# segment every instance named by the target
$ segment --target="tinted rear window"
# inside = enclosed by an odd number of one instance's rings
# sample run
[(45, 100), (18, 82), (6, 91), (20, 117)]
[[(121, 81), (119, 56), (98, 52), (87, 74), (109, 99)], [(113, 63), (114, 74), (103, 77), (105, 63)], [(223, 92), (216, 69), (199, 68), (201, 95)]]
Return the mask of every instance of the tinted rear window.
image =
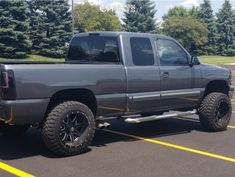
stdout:
[(86, 62), (110, 62), (117, 63), (120, 61), (118, 45), (118, 42), (116, 37), (95, 36), (86, 36), (82, 37), (74, 37), (70, 45), (70, 47), (68, 53), (67, 60)]

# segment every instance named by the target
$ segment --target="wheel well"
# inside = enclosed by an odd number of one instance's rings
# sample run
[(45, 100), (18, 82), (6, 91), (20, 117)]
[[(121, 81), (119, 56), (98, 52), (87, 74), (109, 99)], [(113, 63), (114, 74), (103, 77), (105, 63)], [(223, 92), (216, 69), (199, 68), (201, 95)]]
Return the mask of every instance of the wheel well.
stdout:
[(215, 80), (217, 81), (212, 81), (207, 84), (204, 96), (208, 95), (209, 93), (216, 92), (224, 93), (224, 94), (228, 95), (229, 91), (229, 87), (227, 82), (222, 80)]
[(94, 115), (95, 117), (97, 110), (97, 105), (95, 96), (93, 92), (87, 89), (67, 89), (69, 90), (64, 90), (56, 92), (51, 98), (47, 109), (46, 114), (48, 114), (54, 107), (60, 103), (64, 102), (65, 101), (78, 101), (84, 104), (90, 108)]

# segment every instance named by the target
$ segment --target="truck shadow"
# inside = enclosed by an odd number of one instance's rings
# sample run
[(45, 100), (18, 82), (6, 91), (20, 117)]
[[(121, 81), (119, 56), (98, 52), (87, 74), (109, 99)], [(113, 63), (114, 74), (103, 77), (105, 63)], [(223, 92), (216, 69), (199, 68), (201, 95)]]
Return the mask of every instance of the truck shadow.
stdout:
[[(198, 119), (196, 119), (188, 117), (183, 117), (181, 118), (171, 118), (163, 120), (160, 120), (152, 122), (148, 122), (140, 124), (129, 124), (115, 120), (108, 121), (112, 124), (111, 125), (110, 130), (114, 130), (114, 131), (123, 133), (151, 139), (170, 136), (190, 133), (193, 131), (197, 131), (204, 132), (206, 131), (202, 128)], [(114, 133), (106, 132), (107, 131), (98, 130), (96, 133), (95, 137), (91, 146), (105, 146), (111, 143), (117, 142), (120, 141), (140, 141), (140, 140), (126, 136), (119, 135)]]
[[(109, 129), (116, 131), (148, 138), (156, 138), (176, 135), (189, 133), (192, 131), (204, 131), (201, 126), (199, 122), (194, 119), (189, 118), (179, 119), (175, 119), (171, 118), (173, 119), (169, 119), (139, 124), (127, 124), (123, 122), (116, 120), (112, 120), (108, 121), (113, 125)], [(61, 158), (48, 151), (44, 144), (39, 130), (33, 128), (24, 135), (20, 137), (5, 137), (0, 135), (0, 160), (14, 160), (19, 159), (36, 156), (43, 156), (47, 158)], [(107, 146), (112, 143), (121, 142), (125, 142), (140, 141), (129, 137), (110, 133), (101, 130), (97, 130), (95, 137), (91, 145), (91, 151), (93, 147), (98, 147)]]

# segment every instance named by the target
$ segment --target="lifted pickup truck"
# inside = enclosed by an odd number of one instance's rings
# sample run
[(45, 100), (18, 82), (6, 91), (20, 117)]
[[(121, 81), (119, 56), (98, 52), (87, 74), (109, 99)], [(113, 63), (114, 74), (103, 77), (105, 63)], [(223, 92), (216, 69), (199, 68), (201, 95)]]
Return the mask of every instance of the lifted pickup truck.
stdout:
[[(42, 129), (42, 136), (47, 147), (52, 151), (60, 155), (74, 155), (79, 154), (86, 150), (94, 135), (96, 126), (107, 125), (99, 120), (103, 117), (115, 116), (129, 123), (138, 123), (182, 115), (193, 114), (198, 114), (202, 125), (207, 131), (221, 131), (226, 129), (229, 123), (232, 111), (230, 98), (233, 93), (231, 86), (231, 79), (232, 75), (230, 70), (216, 66), (201, 64), (198, 58), (190, 55), (179, 43), (172, 38), (160, 35), (117, 32), (93, 32), (78, 34), (72, 38), (65, 62), (58, 64), (28, 64), (6, 63), (0, 65), (0, 93), (1, 97), (0, 104), (0, 130), (2, 134), (19, 134), (25, 132), (30, 126), (35, 125)], [(178, 111), (178, 113), (167, 113), (170, 111)], [(142, 116), (134, 118), (135, 113)]]

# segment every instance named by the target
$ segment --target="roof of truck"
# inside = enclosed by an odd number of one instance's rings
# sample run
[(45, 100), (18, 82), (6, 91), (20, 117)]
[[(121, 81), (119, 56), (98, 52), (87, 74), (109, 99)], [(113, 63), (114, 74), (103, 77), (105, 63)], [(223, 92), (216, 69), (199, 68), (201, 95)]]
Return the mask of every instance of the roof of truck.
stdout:
[(78, 33), (74, 35), (77, 36), (81, 36), (85, 35), (83, 36), (90, 35), (101, 35), (108, 36), (106, 35), (111, 36), (120, 36), (118, 35), (127, 36), (132, 36), (147, 37), (145, 36), (152, 37), (158, 37), (160, 38), (173, 39), (170, 37), (158, 34), (144, 33), (128, 32), (116, 32), (104, 31), (106, 32), (102, 31), (98, 31), (96, 32), (92, 32)]

